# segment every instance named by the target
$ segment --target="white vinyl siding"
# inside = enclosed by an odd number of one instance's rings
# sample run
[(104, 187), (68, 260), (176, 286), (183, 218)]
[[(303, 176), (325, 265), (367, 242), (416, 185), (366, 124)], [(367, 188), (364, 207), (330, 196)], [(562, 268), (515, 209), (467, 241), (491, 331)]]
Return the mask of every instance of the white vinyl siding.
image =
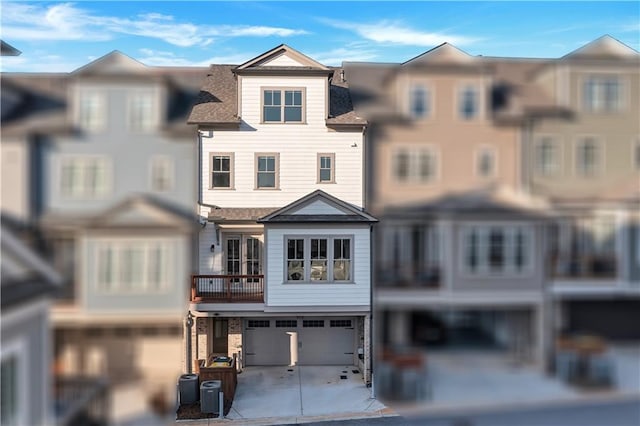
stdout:
[[(268, 306), (369, 306), (370, 272), (370, 231), (368, 226), (354, 227), (324, 227), (304, 228), (291, 226), (267, 229), (265, 252), (267, 257), (266, 262), (265, 280), (267, 295)], [(352, 281), (347, 283), (314, 281), (297, 283), (286, 281), (286, 238), (299, 238), (310, 243), (311, 239), (343, 238), (352, 240), (352, 262), (351, 269), (353, 273)]]

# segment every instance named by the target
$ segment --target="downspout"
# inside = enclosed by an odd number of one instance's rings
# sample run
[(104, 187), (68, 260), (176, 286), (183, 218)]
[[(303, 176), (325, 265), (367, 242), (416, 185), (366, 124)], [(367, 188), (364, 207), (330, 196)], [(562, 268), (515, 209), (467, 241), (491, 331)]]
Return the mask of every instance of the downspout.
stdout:
[(369, 372), (371, 388), (371, 398), (376, 398), (374, 375), (374, 366), (375, 350), (374, 352), (375, 345), (373, 340), (375, 336), (374, 329), (374, 273), (374, 258), (373, 224), (370, 225), (370, 273), (370, 299), (369, 324)]

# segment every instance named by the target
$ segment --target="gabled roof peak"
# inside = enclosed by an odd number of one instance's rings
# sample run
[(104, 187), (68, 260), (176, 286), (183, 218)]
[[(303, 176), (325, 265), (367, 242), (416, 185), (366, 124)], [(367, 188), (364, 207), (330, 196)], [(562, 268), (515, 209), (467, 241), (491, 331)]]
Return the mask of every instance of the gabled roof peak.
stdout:
[(272, 49), (259, 55), (240, 65), (235, 69), (238, 71), (253, 69), (259, 69), (266, 66), (287, 67), (296, 67), (326, 71), (330, 71), (329, 68), (311, 58), (285, 44), (280, 44)]
[(567, 54), (561, 59), (615, 59), (636, 58), (640, 56), (639, 52), (616, 39), (610, 35), (606, 34)]
[(404, 66), (418, 64), (436, 64), (449, 65), (468, 64), (474, 62), (475, 58), (466, 52), (447, 42), (441, 44), (401, 64)]
[(134, 74), (140, 74), (148, 72), (149, 68), (147, 66), (118, 50), (114, 50), (109, 53), (77, 69), (72, 72), (73, 75), (111, 75)]

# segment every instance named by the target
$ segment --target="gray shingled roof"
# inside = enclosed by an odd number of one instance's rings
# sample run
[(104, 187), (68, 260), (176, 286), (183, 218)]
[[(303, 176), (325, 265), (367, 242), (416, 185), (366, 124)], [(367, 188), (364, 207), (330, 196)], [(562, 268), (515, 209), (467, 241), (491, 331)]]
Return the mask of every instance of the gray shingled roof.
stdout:
[[(237, 114), (237, 81), (233, 73), (236, 65), (212, 65), (188, 120), (192, 124), (239, 124), (240, 120)], [(333, 68), (334, 74), (330, 88), (330, 115), (326, 121), (328, 125), (363, 125), (367, 122), (358, 116), (353, 109), (348, 84), (340, 79), (341, 68)], [(316, 69), (309, 67), (261, 67), (261, 70), (312, 70)]]
[[(48, 133), (73, 131), (73, 126), (69, 119), (68, 86), (74, 78), (71, 74), (63, 73), (2, 73), (2, 90), (3, 94), (1, 126), (3, 136), (22, 136), (33, 132)], [(181, 68), (171, 67), (149, 67), (149, 77), (158, 77), (164, 80), (168, 87), (170, 96), (168, 112), (164, 124), (165, 130), (177, 133), (195, 131), (185, 121), (198, 94), (206, 72), (206, 68), (200, 67)]]
[(261, 218), (270, 214), (279, 208), (274, 207), (272, 208), (216, 208), (211, 210), (209, 214), (209, 219), (216, 222), (233, 221), (256, 221)]

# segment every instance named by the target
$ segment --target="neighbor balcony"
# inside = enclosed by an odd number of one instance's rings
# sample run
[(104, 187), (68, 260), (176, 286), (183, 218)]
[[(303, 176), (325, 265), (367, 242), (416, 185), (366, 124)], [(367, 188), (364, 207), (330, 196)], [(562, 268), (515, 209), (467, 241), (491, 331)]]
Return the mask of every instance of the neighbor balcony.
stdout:
[(193, 275), (191, 285), (191, 303), (264, 303), (264, 275)]
[(381, 264), (376, 269), (376, 282), (379, 287), (390, 288), (413, 288), (438, 289), (441, 285), (442, 276), (441, 267), (436, 264), (415, 264), (389, 265)]
[(550, 260), (550, 268), (551, 276), (556, 279), (585, 280), (600, 280), (615, 279), (617, 276), (617, 266), (618, 260), (615, 255), (610, 255), (601, 254), (597, 255), (586, 255), (562, 256), (552, 256)]

